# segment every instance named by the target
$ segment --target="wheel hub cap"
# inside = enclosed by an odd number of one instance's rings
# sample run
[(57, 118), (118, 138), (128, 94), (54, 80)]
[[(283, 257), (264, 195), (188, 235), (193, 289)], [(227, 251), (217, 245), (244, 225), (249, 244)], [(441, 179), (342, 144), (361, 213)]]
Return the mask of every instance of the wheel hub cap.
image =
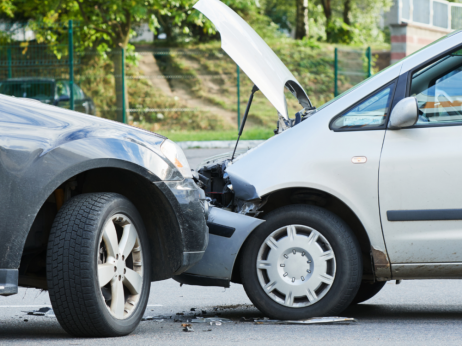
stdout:
[(331, 246), (324, 236), (312, 228), (301, 225), (291, 225), (280, 228), (269, 235), (260, 248), (257, 258), (257, 273), (259, 281), (265, 293), (281, 305), (296, 308), (312, 305), (324, 297), (334, 283), (336, 268), (335, 255)]
[(292, 284), (297, 284), (306, 280), (311, 276), (311, 272), (312, 262), (305, 252), (299, 249), (290, 249), (290, 251), (284, 253), (280, 261), (279, 272), (282, 277), (288, 282)]

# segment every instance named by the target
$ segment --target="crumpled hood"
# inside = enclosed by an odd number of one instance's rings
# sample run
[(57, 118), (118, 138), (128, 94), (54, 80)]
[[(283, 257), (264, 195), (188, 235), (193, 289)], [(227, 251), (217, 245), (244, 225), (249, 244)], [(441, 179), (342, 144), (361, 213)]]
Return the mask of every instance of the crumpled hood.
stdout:
[(284, 93), (284, 87), (287, 87), (298, 100), (303, 107), (310, 108), (311, 104), (304, 90), (293, 75), (260, 36), (237, 14), (225, 4), (218, 0), (200, 0), (193, 6), (198, 10), (204, 14), (215, 26), (221, 36), (222, 48), (240, 67), (267, 98), (284, 118), (288, 120), (288, 115), (286, 101)]

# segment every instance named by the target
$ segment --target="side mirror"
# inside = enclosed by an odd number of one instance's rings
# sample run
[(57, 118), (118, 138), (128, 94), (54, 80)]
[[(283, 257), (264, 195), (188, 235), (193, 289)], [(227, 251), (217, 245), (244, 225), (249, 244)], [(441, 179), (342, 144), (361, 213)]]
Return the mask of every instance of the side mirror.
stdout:
[(62, 95), (58, 98), (58, 102), (61, 102), (70, 101), (70, 97), (67, 95)]
[(61, 102), (63, 102), (70, 101), (70, 97), (67, 95), (61, 95), (60, 97), (55, 99), (53, 104), (56, 106)]
[(417, 99), (414, 97), (407, 97), (398, 102), (392, 111), (390, 117), (388, 129), (397, 130), (403, 128), (413, 126), (417, 122), (418, 118), (418, 108)]

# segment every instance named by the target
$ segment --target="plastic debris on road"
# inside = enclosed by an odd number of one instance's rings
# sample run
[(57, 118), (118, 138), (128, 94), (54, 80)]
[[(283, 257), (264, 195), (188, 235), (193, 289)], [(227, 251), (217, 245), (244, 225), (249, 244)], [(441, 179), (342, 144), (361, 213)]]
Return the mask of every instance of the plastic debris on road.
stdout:
[(185, 332), (194, 332), (194, 329), (193, 329), (191, 324), (186, 324), (184, 323), (180, 325), (183, 327), (184, 327), (183, 330)]
[(44, 307), (37, 310), (27, 311), (23, 311), (29, 315), (38, 316), (42, 316), (52, 318), (56, 318), (54, 312), (51, 307)]
[(224, 318), (218, 317), (196, 317), (196, 318), (191, 320), (192, 323), (210, 323), (210, 325), (217, 324), (215, 325), (220, 325), (223, 323), (232, 322), (232, 320)]
[(320, 317), (318, 318), (312, 318), (304, 320), (282, 320), (260, 319), (254, 319), (255, 324), (276, 324), (295, 325), (300, 324), (304, 325), (317, 324), (346, 324), (355, 323), (359, 322), (354, 318), (338, 317)]
[(143, 321), (151, 321), (162, 322), (164, 321), (164, 317), (160, 316), (145, 316), (140, 320)]

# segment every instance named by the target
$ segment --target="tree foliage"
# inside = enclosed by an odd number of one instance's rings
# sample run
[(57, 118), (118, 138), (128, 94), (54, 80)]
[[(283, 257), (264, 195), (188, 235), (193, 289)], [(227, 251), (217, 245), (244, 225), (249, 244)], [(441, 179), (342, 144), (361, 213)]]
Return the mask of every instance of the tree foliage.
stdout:
[[(129, 39), (135, 35), (133, 28), (142, 23), (148, 23), (153, 32), (166, 34), (168, 43), (190, 41), (204, 41), (218, 37), (214, 26), (200, 13), (192, 8), (196, 0), (0, 0), (0, 17), (34, 21), (49, 24), (67, 22), (70, 18), (81, 22), (81, 41), (84, 47), (96, 47), (101, 51), (108, 51), (120, 47), (130, 49)], [(362, 43), (379, 42), (383, 40), (383, 35), (378, 25), (381, 14), (391, 6), (391, 0), (308, 0), (308, 7), (305, 0), (221, 0), (236, 11), (255, 27), (260, 34), (273, 36), (277, 34), (277, 30), (291, 34), (293, 37), (302, 38), (308, 33), (311, 39), (324, 41), (346, 43)], [(51, 31), (38, 34), (43, 40), (59, 42), (61, 34)]]

